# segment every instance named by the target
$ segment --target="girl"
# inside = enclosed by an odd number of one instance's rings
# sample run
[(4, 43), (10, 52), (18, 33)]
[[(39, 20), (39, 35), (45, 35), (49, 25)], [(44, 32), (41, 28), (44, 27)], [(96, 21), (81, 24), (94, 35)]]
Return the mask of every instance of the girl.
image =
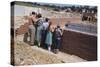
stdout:
[(47, 46), (49, 52), (50, 51), (51, 51), (52, 39), (52, 32), (50, 27), (49, 26), (47, 33), (45, 42)]

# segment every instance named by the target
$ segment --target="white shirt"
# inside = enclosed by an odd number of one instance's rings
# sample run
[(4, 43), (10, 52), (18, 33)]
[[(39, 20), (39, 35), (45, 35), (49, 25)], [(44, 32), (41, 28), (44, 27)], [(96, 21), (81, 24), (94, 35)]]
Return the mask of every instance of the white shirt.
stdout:
[(43, 25), (44, 29), (46, 30), (48, 28), (49, 24), (48, 22), (44, 22)]

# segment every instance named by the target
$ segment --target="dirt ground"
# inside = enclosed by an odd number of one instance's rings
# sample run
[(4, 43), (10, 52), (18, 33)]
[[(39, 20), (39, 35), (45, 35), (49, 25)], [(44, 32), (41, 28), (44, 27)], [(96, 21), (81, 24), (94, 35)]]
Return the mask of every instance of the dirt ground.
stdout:
[(16, 37), (15, 44), (14, 49), (15, 47), (15, 54), (14, 52), (15, 60), (15, 65), (19, 65), (17, 66), (22, 65), (27, 65), (42, 64), (53, 64), (64, 63), (68, 62), (67, 63), (71, 62), (69, 63), (79, 62), (83, 62), (87, 61), (77, 56), (68, 54), (61, 52), (57, 53), (59, 54), (55, 54), (52, 52), (50, 52), (40, 47), (35, 46), (31, 46), (28, 44), (24, 42), (23, 41), (23, 35), (20, 35)]

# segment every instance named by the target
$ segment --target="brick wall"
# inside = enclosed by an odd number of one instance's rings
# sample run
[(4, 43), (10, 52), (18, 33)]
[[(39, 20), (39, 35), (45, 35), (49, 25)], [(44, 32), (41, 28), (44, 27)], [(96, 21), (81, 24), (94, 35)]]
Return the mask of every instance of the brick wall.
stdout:
[(76, 55), (84, 59), (91, 61), (97, 60), (97, 36), (95, 36), (84, 34), (78, 32), (66, 30), (67, 31), (64, 31), (62, 39), (62, 46), (61, 51), (63, 51), (63, 52), (71, 54)]

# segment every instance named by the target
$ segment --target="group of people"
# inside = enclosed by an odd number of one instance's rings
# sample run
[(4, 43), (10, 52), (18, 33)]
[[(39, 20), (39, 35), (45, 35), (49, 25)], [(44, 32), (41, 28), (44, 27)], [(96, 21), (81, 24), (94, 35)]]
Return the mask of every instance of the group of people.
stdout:
[(45, 45), (43, 46), (45, 47), (49, 50), (47, 51), (51, 51), (51, 46), (54, 46), (54, 52), (57, 53), (58, 53), (61, 46), (62, 34), (62, 28), (61, 30), (60, 25), (58, 25), (54, 28), (53, 26), (52, 28), (52, 23), (49, 18), (46, 18), (42, 17), (42, 15), (40, 13), (38, 14), (34, 12), (32, 12), (29, 17), (28, 19), (29, 21), (28, 31), (24, 34), (26, 35), (27, 33), (27, 37), (24, 37), (24, 41), (26, 42), (28, 38), (29, 35), (29, 43), (32, 45), (36, 45), (40, 47), (41, 45)]

